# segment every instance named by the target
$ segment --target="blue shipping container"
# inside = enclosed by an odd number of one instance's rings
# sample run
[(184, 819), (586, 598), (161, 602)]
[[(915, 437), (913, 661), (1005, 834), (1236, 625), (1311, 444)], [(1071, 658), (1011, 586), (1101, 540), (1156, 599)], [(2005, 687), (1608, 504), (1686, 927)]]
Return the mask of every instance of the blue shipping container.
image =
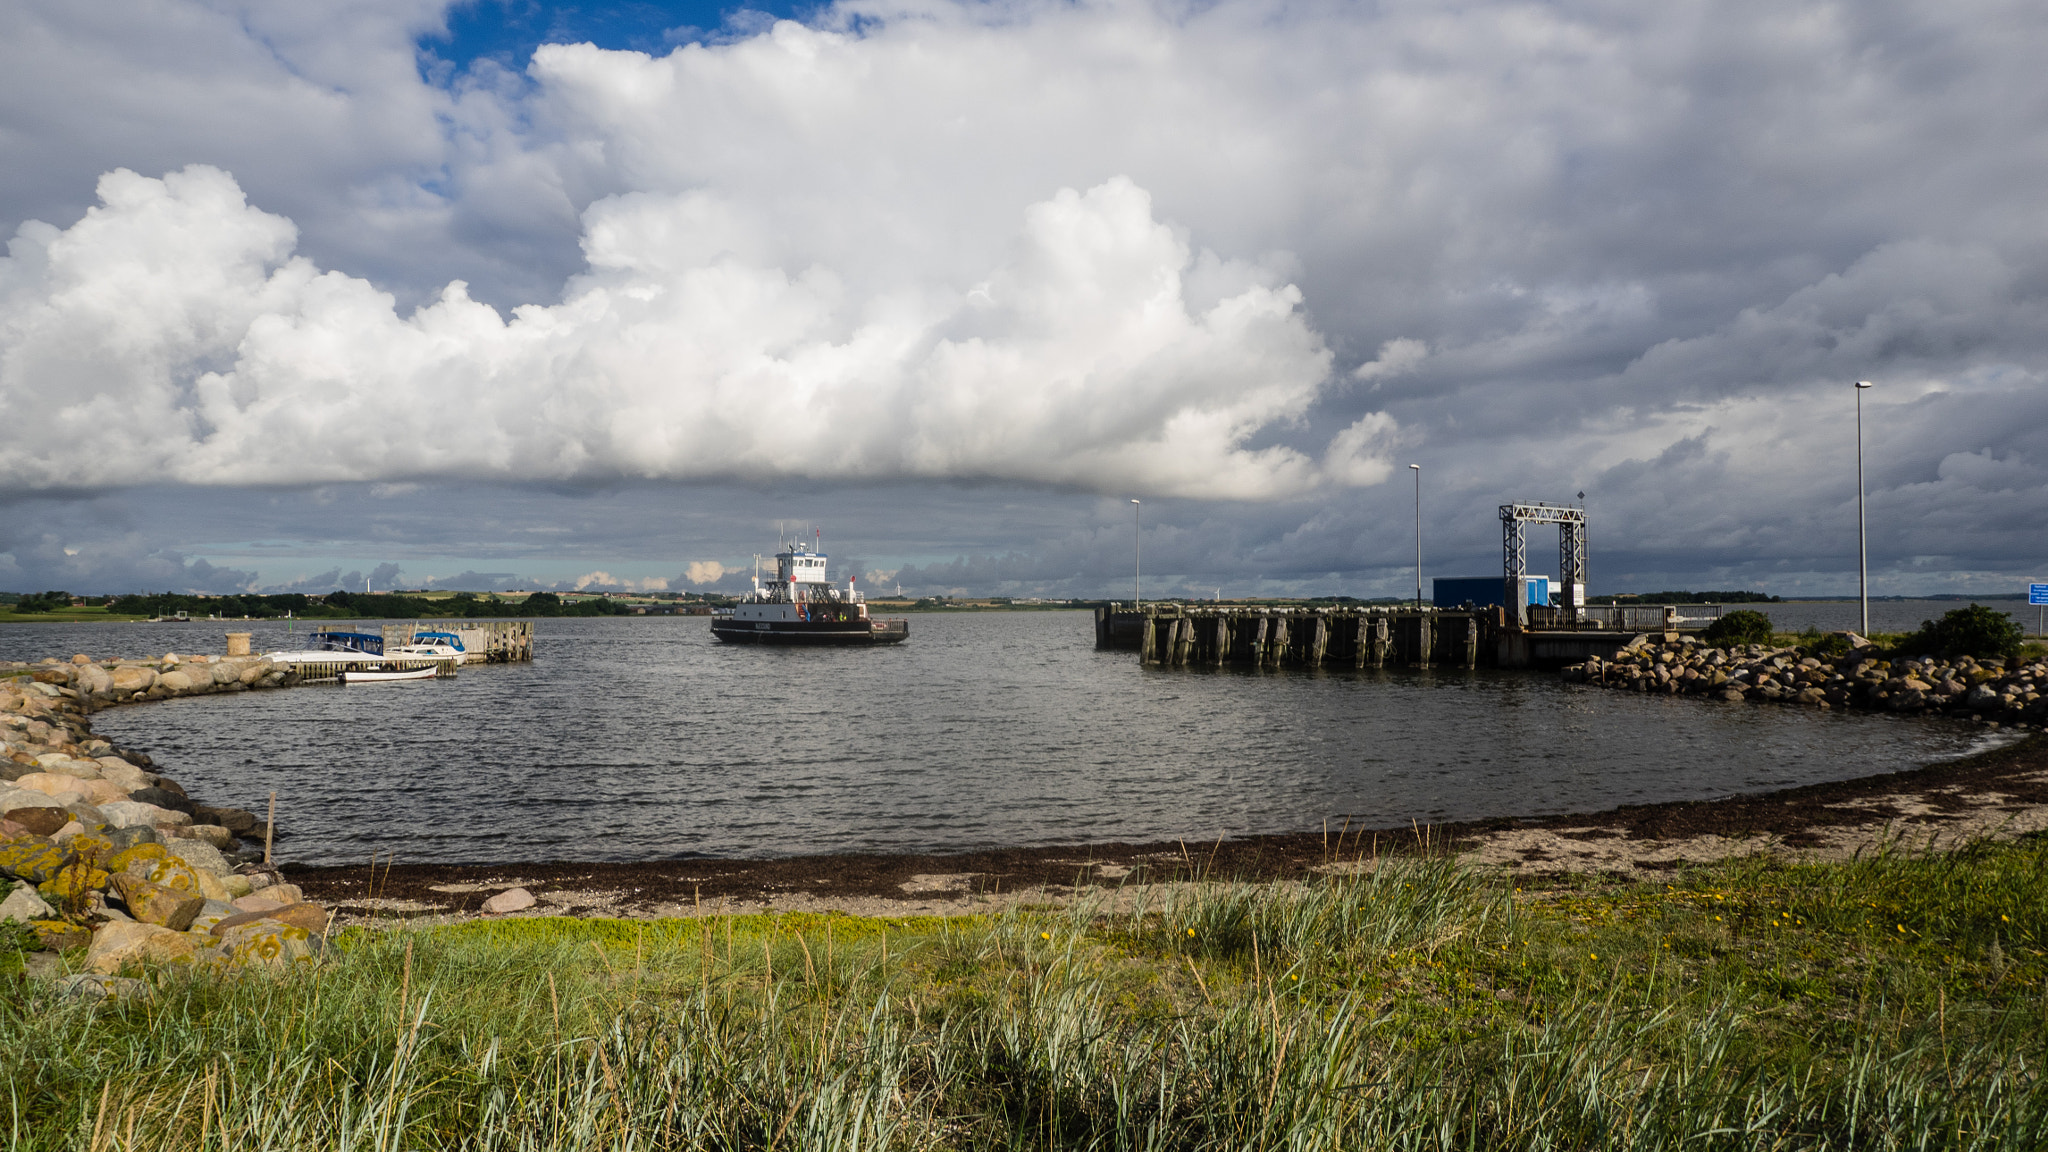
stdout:
[[(1432, 586), (1433, 604), (1441, 608), (1454, 608), (1466, 603), (1481, 606), (1503, 606), (1504, 580), (1498, 576), (1485, 577), (1433, 578)], [(1548, 576), (1523, 577), (1524, 605), (1550, 606), (1550, 582)]]

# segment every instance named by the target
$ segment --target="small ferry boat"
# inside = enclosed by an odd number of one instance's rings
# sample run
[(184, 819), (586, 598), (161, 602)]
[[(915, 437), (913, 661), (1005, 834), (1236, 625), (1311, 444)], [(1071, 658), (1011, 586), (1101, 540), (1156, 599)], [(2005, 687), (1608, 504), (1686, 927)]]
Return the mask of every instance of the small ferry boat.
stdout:
[(869, 618), (865, 598), (856, 590), (854, 578), (849, 577), (843, 590), (832, 584), (827, 577), (827, 556), (815, 546), (793, 543), (775, 556), (776, 577), (764, 583), (757, 573), (753, 591), (735, 605), (729, 616), (714, 617), (710, 630), (721, 642), (830, 645), (899, 643), (908, 638), (907, 620)]

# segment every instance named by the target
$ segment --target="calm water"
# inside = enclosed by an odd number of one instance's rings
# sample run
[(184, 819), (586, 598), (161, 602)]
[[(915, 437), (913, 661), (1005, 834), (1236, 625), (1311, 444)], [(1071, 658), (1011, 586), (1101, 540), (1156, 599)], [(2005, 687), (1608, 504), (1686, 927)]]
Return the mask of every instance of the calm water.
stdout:
[[(1337, 673), (1141, 670), (1132, 652), (1096, 653), (1087, 613), (915, 614), (909, 643), (890, 649), (795, 651), (716, 645), (703, 618), (540, 621), (534, 664), (469, 668), (453, 681), (301, 689), (166, 702), (99, 713), (96, 729), (148, 753), (198, 797), (255, 808), (276, 787), (290, 859), (333, 864), (393, 851), (401, 861), (495, 861), (782, 854), (1187, 838), (1320, 828), (1325, 819), (1391, 827), (1419, 820), (1597, 810), (1621, 803), (1709, 797), (1892, 770), (1970, 751), (1979, 737), (1950, 723), (1644, 697), (1561, 685), (1552, 673)], [(0, 658), (223, 650), (226, 625), (16, 625), (0, 629)], [(258, 650), (284, 646), (284, 633), (257, 631)]]
[[(1752, 605), (1730, 605), (1723, 609), (1752, 608), (1764, 611), (1779, 629), (1798, 632), (1812, 626), (1823, 631), (1855, 630), (1861, 626), (1860, 605), (1854, 601), (1821, 601)], [(1872, 631), (1888, 633), (1917, 631), (1924, 621), (1940, 618), (1946, 612), (1968, 606), (1969, 601), (1873, 601), (1870, 605), (1870, 622)], [(2027, 607), (2023, 602), (1997, 601), (1988, 603), (2020, 622), (2029, 636), (2038, 634), (2038, 609)]]

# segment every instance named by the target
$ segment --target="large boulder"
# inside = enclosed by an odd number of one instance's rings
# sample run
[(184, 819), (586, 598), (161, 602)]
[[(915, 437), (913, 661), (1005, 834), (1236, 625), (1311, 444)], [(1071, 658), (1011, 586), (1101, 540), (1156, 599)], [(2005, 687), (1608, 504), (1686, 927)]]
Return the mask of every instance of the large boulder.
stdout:
[(112, 687), (117, 694), (128, 694), (146, 691), (155, 685), (157, 678), (155, 671), (147, 667), (134, 665), (123, 665), (115, 668), (111, 673)]
[(153, 827), (178, 823), (172, 818), (184, 815), (153, 804), (130, 800), (104, 803), (98, 806), (107, 823), (117, 828), (140, 827)]
[(174, 838), (193, 840), (208, 844), (223, 852), (233, 850), (237, 845), (237, 839), (233, 833), (220, 825), (195, 824), (174, 829)]
[(60, 953), (89, 946), (93, 935), (90, 930), (63, 920), (53, 918), (33, 921), (29, 924), (42, 950)]
[(482, 902), (481, 910), (487, 914), (504, 914), (534, 907), (537, 903), (536, 898), (524, 887), (516, 887), (494, 895)]
[(0, 920), (13, 920), (24, 924), (36, 920), (53, 918), (57, 913), (33, 888), (22, 886), (17, 888), (0, 903)]
[(0, 788), (0, 812), (10, 811), (21, 808), (36, 807), (63, 807), (62, 803), (49, 794), (34, 789), (9, 786), (5, 788)]
[(166, 853), (183, 861), (196, 871), (206, 872), (218, 877), (224, 877), (234, 872), (232, 867), (218, 849), (201, 841), (178, 839), (167, 842), (164, 846)]
[(260, 920), (230, 928), (220, 934), (222, 950), (230, 962), (253, 966), (283, 967), (310, 959), (312, 954), (311, 935), (305, 929), (273, 920)]
[(299, 901), (289, 905), (237, 912), (216, 924), (212, 931), (215, 936), (223, 937), (231, 930), (240, 926), (265, 920), (271, 920), (298, 927), (313, 935), (324, 935), (329, 921), (329, 913), (318, 905)]
[(248, 832), (256, 825), (257, 820), (253, 813), (235, 808), (219, 808), (197, 803), (192, 812), (195, 822), (220, 826), (239, 836)]
[(200, 945), (186, 934), (158, 925), (135, 922), (105, 924), (95, 931), (86, 958), (86, 966), (90, 971), (107, 975), (117, 974), (123, 969), (137, 964), (190, 962), (197, 958)]
[(94, 695), (105, 695), (113, 689), (113, 676), (106, 670), (95, 665), (87, 664), (79, 667), (74, 674), (74, 685), (79, 691)]
[(139, 922), (159, 925), (177, 931), (186, 931), (207, 903), (201, 896), (155, 884), (132, 872), (124, 872), (111, 877), (111, 888), (122, 900), (132, 917)]
[[(180, 668), (159, 675), (156, 682), (157, 686), (171, 693), (189, 692), (195, 686), (195, 674)], [(207, 675), (202, 671), (199, 675)], [(207, 678), (210, 684), (210, 674)]]
[(5, 818), (31, 834), (46, 837), (52, 836), (67, 824), (72, 817), (66, 809), (52, 805), (47, 807), (17, 808), (6, 811)]
[(54, 843), (42, 837), (30, 835), (16, 837), (0, 845), (0, 872), (33, 884), (40, 884), (55, 876), (63, 867), (65, 855)]
[(194, 806), (181, 790), (174, 790), (160, 785), (138, 789), (130, 793), (129, 799), (190, 815)]
[(60, 797), (67, 793), (82, 796), (84, 781), (74, 776), (45, 771), (26, 773), (13, 782), (16, 788), (36, 791), (52, 797)]

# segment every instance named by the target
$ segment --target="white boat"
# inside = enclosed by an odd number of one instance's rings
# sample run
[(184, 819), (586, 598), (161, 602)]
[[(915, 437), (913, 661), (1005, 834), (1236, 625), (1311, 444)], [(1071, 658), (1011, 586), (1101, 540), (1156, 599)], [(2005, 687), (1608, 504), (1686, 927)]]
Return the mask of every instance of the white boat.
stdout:
[(422, 680), (435, 678), (439, 674), (437, 668), (424, 668), (398, 671), (349, 669), (341, 672), (339, 677), (341, 684), (374, 683), (394, 681)]
[(460, 663), (468, 659), (468, 654), (460, 637), (456, 633), (441, 631), (415, 632), (408, 641), (385, 652), (386, 656), (393, 659), (416, 659), (453, 660)]

